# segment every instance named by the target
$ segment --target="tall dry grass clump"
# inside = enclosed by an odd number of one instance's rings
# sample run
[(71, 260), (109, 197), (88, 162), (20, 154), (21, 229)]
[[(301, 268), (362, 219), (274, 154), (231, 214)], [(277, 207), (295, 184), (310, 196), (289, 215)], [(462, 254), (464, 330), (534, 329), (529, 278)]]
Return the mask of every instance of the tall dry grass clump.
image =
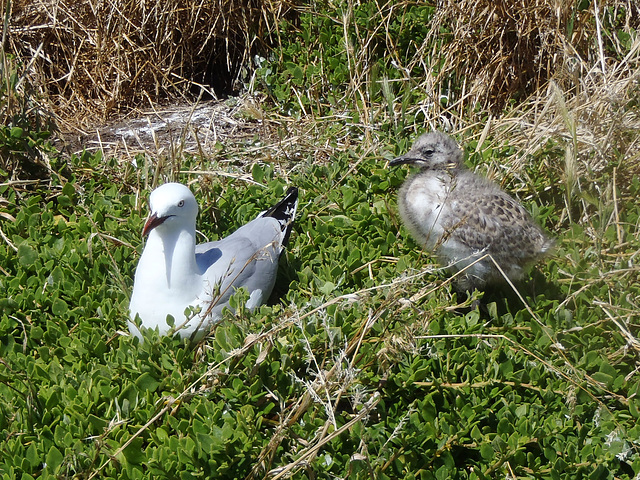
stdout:
[[(576, 57), (574, 65), (579, 71), (570, 80), (559, 75), (545, 88), (538, 91), (525, 102), (512, 110), (493, 125), (499, 141), (508, 141), (520, 151), (513, 165), (517, 168), (538, 150), (547, 148), (550, 140), (564, 150), (567, 190), (571, 191), (581, 187), (580, 182), (591, 181), (615, 165), (618, 173), (618, 185), (627, 185), (635, 175), (640, 175), (640, 112), (637, 106), (637, 99), (640, 94), (640, 37), (636, 37), (625, 57), (620, 62), (604, 64), (598, 61), (590, 63)], [(568, 73), (566, 68), (559, 73)]]
[[(275, 81), (268, 82), (277, 102), (289, 101), (305, 115), (315, 112), (340, 112), (345, 105), (352, 105), (358, 113), (357, 118), (369, 131), (390, 122), (397, 129), (427, 123), (430, 128), (446, 128), (453, 132), (466, 128), (472, 123), (485, 121), (488, 114), (497, 116), (547, 88), (551, 80), (565, 92), (575, 87), (574, 72), (596, 62), (616, 63), (622, 61), (629, 46), (629, 40), (640, 24), (640, 7), (634, 1), (606, 0), (579, 2), (562, 2), (557, 0), (509, 1), (440, 0), (432, 3), (416, 2), (406, 0), (395, 2), (346, 2), (320, 3), (301, 8), (302, 25), (291, 26), (285, 33), (291, 38), (298, 38), (308, 49), (284, 51), (279, 81), (287, 85), (284, 89)], [(294, 92), (296, 96), (286, 97), (287, 88)]]
[(501, 111), (510, 100), (522, 100), (546, 86), (547, 82), (557, 74), (559, 66), (574, 55), (586, 60), (593, 54), (594, 39), (600, 38), (603, 48), (615, 50), (619, 42), (616, 36), (619, 31), (637, 27), (640, 22), (640, 9), (633, 1), (604, 0), (581, 4), (556, 0), (498, 0), (442, 1), (436, 11), (430, 31), (424, 42), (425, 47), (433, 46), (438, 38), (446, 38), (446, 49), (434, 55), (438, 58), (437, 83), (453, 79), (464, 85), (462, 96), (486, 109), (496, 112)]
[[(414, 54), (406, 55), (402, 70), (413, 74), (414, 84), (425, 92), (430, 102), (409, 106), (409, 110), (425, 110), (428, 128), (445, 128), (448, 123), (451, 130), (477, 132), (479, 149), (487, 139), (496, 150), (507, 143), (519, 153), (510, 162), (505, 177), (521, 176), (519, 183), (524, 187), (538, 184), (534, 178), (525, 178), (524, 165), (533, 158), (539, 158), (547, 150), (560, 149), (565, 161), (551, 166), (563, 180), (567, 207), (562, 218), (571, 218), (571, 200), (590, 190), (597, 198), (612, 197), (615, 188), (626, 187), (640, 172), (640, 116), (637, 105), (640, 76), (640, 39), (636, 33), (640, 24), (640, 6), (637, 2), (606, 0), (576, 3), (553, 0), (515, 1), (444, 1), (438, 3), (430, 20), (428, 34), (420, 41), (413, 44)], [(589, 215), (588, 201), (583, 199), (582, 216)], [(597, 193), (597, 189), (610, 192), (603, 196)], [(445, 103), (433, 101), (447, 96)], [(504, 170), (507, 166), (501, 165), (494, 168)]]
[(16, 0), (12, 7), (6, 48), (26, 65), (31, 64), (30, 76), (33, 84), (40, 86), (43, 97), (55, 105), (63, 128), (74, 123), (88, 124), (147, 101), (154, 103), (163, 99), (174, 99), (203, 92), (213, 95), (231, 90), (242, 75), (242, 70), (250, 65), (251, 55), (259, 51), (276, 21), (290, 11), (288, 0), (203, 0), (194, 2), (185, 0), (147, 1), (127, 0)]

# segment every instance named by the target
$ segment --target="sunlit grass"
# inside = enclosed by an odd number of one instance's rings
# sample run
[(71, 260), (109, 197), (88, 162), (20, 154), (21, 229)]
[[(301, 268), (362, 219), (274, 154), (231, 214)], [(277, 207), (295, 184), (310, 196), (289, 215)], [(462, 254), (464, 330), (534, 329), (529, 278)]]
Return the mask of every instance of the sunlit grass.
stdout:
[[(468, 110), (468, 104), (448, 108), (441, 96), (445, 84), (426, 77), (410, 77), (420, 59), (403, 59), (399, 47), (387, 53), (414, 67), (385, 72), (384, 61), (373, 68), (369, 46), (401, 26), (366, 19), (394, 19), (394, 9), (346, 5), (340, 14), (305, 17), (298, 32), (340, 33), (322, 51), (320, 36), (307, 35), (308, 52), (318, 54), (301, 78), (294, 61), (304, 58), (295, 44), (284, 44), (283, 57), (291, 63), (275, 64), (261, 86), (277, 103), (259, 102), (259, 92), (226, 120), (260, 127), (223, 140), (213, 159), (175, 148), (118, 159), (89, 151), (71, 158), (54, 151), (44, 180), (1, 173), (0, 190), (0, 474), (4, 478), (469, 478), (636, 478), (640, 474), (638, 340), (640, 222), (638, 162), (637, 43), (623, 44), (606, 75), (592, 73), (601, 64), (583, 62), (578, 84), (537, 89), (534, 95), (501, 113)], [(189, 183), (201, 206), (198, 227), (210, 240), (229, 233), (280, 198), (289, 184), (300, 187), (299, 216), (281, 265), (275, 298), (253, 314), (229, 315), (197, 346), (152, 334), (141, 344), (125, 331), (132, 276), (142, 245), (141, 233), (149, 190), (166, 179)], [(465, 148), (467, 164), (518, 197), (557, 242), (557, 248), (523, 283), (461, 298), (431, 254), (421, 250), (399, 223), (395, 195), (407, 172), (387, 169), (387, 161), (408, 148), (414, 132), (447, 127)], [(433, 10), (406, 3), (407, 24), (421, 33)], [(356, 26), (363, 35), (345, 50)], [(344, 55), (350, 60), (342, 67), (328, 61)]]

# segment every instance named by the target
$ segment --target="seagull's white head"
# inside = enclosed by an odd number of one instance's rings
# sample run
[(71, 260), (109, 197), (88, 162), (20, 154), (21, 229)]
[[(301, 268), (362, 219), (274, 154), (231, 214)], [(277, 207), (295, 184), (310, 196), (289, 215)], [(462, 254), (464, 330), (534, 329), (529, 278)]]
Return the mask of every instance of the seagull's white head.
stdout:
[(152, 230), (159, 227), (163, 229), (174, 229), (189, 226), (195, 230), (195, 224), (198, 211), (198, 205), (194, 196), (188, 187), (179, 183), (167, 183), (157, 188), (151, 193), (149, 202), (150, 206), (150, 214), (146, 222), (142, 233), (144, 237)]

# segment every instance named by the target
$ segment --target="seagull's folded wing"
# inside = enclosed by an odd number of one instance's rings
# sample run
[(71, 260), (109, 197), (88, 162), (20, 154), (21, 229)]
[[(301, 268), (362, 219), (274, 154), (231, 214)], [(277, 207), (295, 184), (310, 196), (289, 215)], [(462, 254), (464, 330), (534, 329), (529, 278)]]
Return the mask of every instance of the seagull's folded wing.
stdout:
[(218, 316), (236, 289), (244, 287), (250, 292), (251, 296), (247, 306), (253, 308), (267, 300), (274, 286), (278, 267), (278, 261), (282, 248), (281, 244), (283, 236), (280, 223), (274, 218), (260, 217), (245, 225), (226, 238), (213, 242), (196, 245), (196, 261), (202, 273), (203, 283), (203, 291), (200, 297), (203, 303), (203, 312), (208, 311), (208, 315)]

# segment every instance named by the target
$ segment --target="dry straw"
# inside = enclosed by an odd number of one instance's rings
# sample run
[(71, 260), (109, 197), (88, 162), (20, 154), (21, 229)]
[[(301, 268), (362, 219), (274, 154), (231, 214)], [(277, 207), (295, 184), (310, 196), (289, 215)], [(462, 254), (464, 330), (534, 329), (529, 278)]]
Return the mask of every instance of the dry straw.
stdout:
[(264, 41), (275, 22), (290, 11), (288, 0), (196, 0), (141, 1), (137, 0), (16, 0), (12, 7), (7, 48), (26, 64), (36, 56), (30, 75), (32, 83), (40, 87), (42, 95), (56, 106), (62, 128), (71, 129), (80, 122), (86, 125), (95, 124), (112, 114), (149, 101), (154, 103), (161, 99), (177, 99), (204, 90), (213, 95), (212, 86), (222, 90), (229, 90), (242, 74), (242, 68), (250, 64), (250, 56), (265, 47)]
[(425, 39), (423, 47), (428, 48), (436, 44), (439, 36), (447, 37), (446, 49), (436, 54), (442, 66), (437, 71), (440, 82), (452, 77), (464, 81), (466, 92), (473, 101), (492, 111), (501, 111), (513, 97), (522, 100), (546, 86), (547, 82), (557, 74), (557, 66), (563, 62), (568, 48), (586, 60), (596, 38), (603, 33), (598, 29), (600, 10), (609, 9), (611, 18), (618, 20), (619, 13), (626, 16), (620, 23), (620, 27), (629, 27), (631, 22), (638, 22), (637, 9), (631, 1), (607, 0), (592, 3), (590, 8), (581, 9), (576, 3), (553, 0), (462, 0), (458, 1), (444, 1), (437, 9), (430, 35)]

